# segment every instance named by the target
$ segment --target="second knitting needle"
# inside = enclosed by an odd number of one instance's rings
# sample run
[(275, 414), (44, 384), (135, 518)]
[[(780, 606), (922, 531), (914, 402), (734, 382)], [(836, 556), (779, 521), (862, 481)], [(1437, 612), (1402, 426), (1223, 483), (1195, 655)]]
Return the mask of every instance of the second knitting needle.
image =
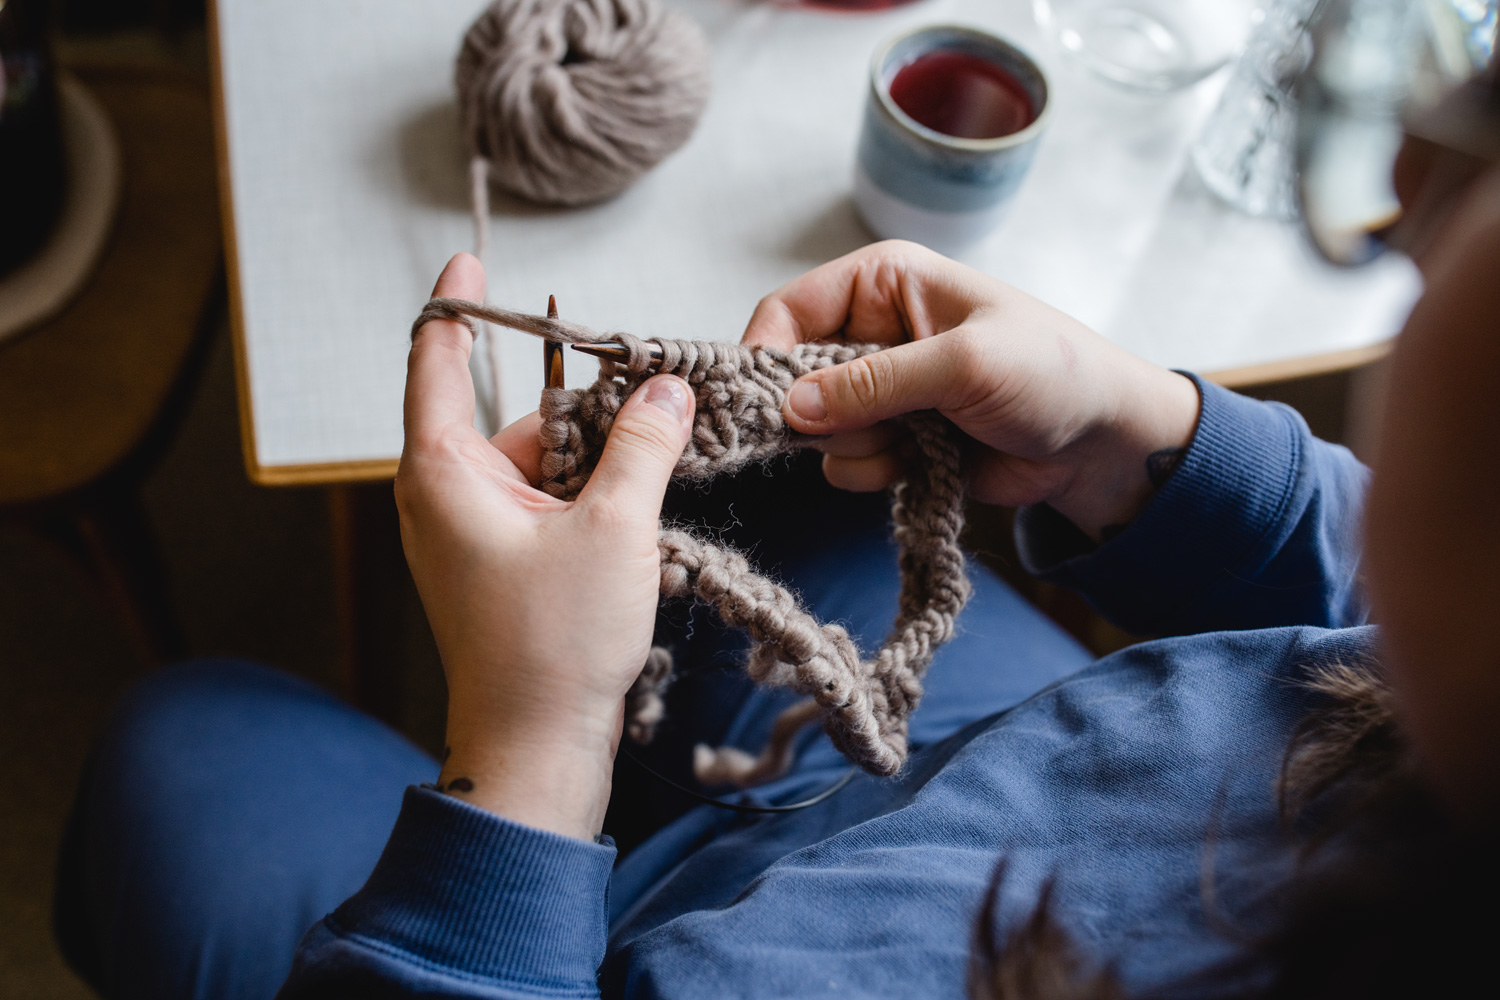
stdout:
[[(543, 344), (545, 386), (549, 388), (565, 388), (565, 380), (563, 343), (544, 339)], [(548, 319), (558, 319), (558, 311), (554, 294), (549, 296), (547, 315)]]
[[(570, 345), (573, 350), (600, 358), (606, 358), (623, 362), (629, 360), (630, 352), (628, 347), (621, 343), (609, 341), (590, 343), (577, 343)], [(655, 344), (647, 344), (652, 364), (660, 363), (663, 357), (662, 348)]]

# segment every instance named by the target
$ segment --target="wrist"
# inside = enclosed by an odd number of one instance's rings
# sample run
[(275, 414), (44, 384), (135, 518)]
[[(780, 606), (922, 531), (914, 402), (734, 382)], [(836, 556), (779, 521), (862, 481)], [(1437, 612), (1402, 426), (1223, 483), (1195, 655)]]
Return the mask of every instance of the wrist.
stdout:
[(617, 735), (614, 739), (587, 727), (569, 731), (524, 732), (513, 726), (474, 727), (451, 718), (438, 789), (517, 823), (585, 840), (593, 840), (599, 835), (609, 798)]
[(1133, 521), (1171, 474), (1196, 433), (1200, 402), (1196, 385), (1186, 376), (1142, 363), (1138, 378), (1119, 380), (1121, 393), (1093, 432), (1080, 443), (1076, 477), (1049, 503), (1096, 542), (1105, 541)]

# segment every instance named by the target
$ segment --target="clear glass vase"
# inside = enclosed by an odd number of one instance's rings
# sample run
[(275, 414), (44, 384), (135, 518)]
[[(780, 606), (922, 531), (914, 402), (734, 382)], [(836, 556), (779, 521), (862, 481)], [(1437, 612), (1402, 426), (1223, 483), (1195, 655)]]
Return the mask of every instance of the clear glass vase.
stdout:
[(1291, 87), (1312, 53), (1308, 25), (1318, 0), (1272, 0), (1267, 5), (1217, 104), (1192, 148), (1191, 159), (1207, 187), (1228, 204), (1248, 214), (1286, 220), (1296, 217), (1293, 163), (1296, 110)]

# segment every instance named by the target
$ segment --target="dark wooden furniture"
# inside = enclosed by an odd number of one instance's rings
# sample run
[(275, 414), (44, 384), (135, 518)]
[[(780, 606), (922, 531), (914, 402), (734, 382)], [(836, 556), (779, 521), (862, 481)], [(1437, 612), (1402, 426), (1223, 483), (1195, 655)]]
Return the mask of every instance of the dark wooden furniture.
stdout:
[(171, 439), (203, 361), (212, 328), (223, 307), (223, 274), (208, 82), (199, 75), (174, 69), (116, 67), (76, 70), (108, 110), (121, 143), (124, 177), (120, 211), (111, 241), (84, 292), (56, 319), (0, 345), (0, 518), (21, 522), (65, 551), (120, 615), (147, 664), (181, 653), (183, 640), (172, 616), (152, 534), (139, 503), (138, 484)]

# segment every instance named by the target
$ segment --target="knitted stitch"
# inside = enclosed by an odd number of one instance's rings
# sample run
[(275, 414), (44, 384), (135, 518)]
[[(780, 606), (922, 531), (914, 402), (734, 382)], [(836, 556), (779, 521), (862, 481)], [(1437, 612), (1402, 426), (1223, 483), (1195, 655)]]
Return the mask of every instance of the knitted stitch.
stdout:
[[(922, 696), (921, 680), (937, 647), (952, 637), (955, 619), (971, 592), (958, 539), (964, 524), (956, 431), (934, 411), (902, 417), (924, 459), (891, 494), (902, 584), (898, 614), (887, 639), (873, 658), (864, 661), (843, 626), (817, 623), (792, 592), (754, 571), (742, 553), (678, 527), (661, 527), (661, 595), (694, 599), (712, 605), (727, 625), (746, 629), (753, 639), (746, 670), (757, 683), (788, 688), (815, 700), (834, 746), (860, 766), (880, 776), (896, 773), (907, 759), (907, 720)], [(621, 404), (645, 380), (658, 372), (678, 375), (693, 388), (698, 403), (692, 433), (674, 474), (681, 479), (705, 479), (805, 447), (811, 439), (788, 428), (781, 413), (786, 394), (797, 377), (880, 349), (875, 344), (801, 344), (789, 351), (724, 343), (637, 338), (628, 334), (600, 334), (581, 326), (456, 299), (433, 298), (413, 325), (413, 333), (430, 318), (454, 319), (471, 326), (470, 316), (560, 342), (618, 341), (631, 349), (626, 361), (602, 360), (598, 379), (585, 389), (545, 388), (541, 398), (542, 490), (561, 499), (575, 499), (593, 473)], [(732, 748), (695, 753), (695, 769), (701, 779), (744, 785), (764, 781), (785, 770), (796, 725), (780, 726), (759, 760)], [(629, 699), (631, 733), (647, 736), (661, 716), (660, 692), (671, 675), (656, 652)], [(800, 704), (787, 711), (787, 722), (812, 715)], [(661, 348), (661, 361), (652, 361), (651, 345)]]

